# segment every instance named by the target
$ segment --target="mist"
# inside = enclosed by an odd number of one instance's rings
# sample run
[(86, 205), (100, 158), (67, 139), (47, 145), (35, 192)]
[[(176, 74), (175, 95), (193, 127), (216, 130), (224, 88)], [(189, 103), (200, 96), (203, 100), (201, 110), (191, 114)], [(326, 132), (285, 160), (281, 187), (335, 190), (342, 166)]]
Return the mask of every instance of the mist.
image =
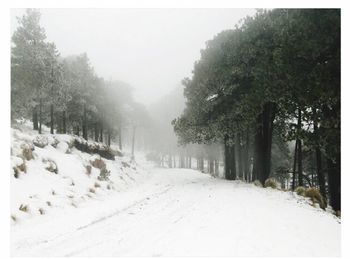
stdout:
[[(180, 86), (182, 78), (190, 76), (194, 62), (200, 58), (200, 49), (205, 48), (205, 42), (221, 31), (233, 28), (244, 17), (255, 13), (255, 9), (39, 9), (42, 14), (40, 23), (45, 30), (48, 41), (54, 42), (62, 56), (74, 55), (86, 52), (97, 74), (108, 80), (121, 80), (133, 86), (135, 99), (144, 104), (148, 105), (158, 100), (164, 95), (169, 93), (176, 87)], [(18, 25), (15, 17), (24, 15), (25, 9), (11, 9), (11, 26), (12, 34)]]
[(11, 103), (11, 213), (11, 256), (294, 256), (339, 256), (341, 251), (341, 162), (340, 9), (12, 9), (11, 14)]

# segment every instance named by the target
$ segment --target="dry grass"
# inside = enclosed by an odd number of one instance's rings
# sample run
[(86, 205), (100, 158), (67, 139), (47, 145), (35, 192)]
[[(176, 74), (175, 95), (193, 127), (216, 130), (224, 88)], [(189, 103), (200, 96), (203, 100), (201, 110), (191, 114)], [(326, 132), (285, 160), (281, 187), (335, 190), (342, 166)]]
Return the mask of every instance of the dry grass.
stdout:
[(15, 223), (17, 221), (17, 217), (13, 214), (11, 214), (11, 218)]
[(273, 189), (277, 189), (278, 185), (278, 183), (276, 179), (272, 177), (267, 179), (266, 178), (264, 185), (265, 188), (269, 187)]
[(89, 192), (94, 193), (97, 191), (93, 188), (89, 188)]
[(126, 162), (123, 161), (121, 162), (123, 167), (130, 167), (130, 164)]
[(45, 213), (45, 212), (43, 208), (39, 208), (38, 210), (41, 215), (44, 215)]
[(27, 212), (29, 211), (29, 206), (27, 205), (21, 204), (19, 208), (20, 211)]
[(313, 203), (313, 204), (318, 203), (320, 207), (320, 208), (325, 209), (326, 207), (325, 201), (324, 200), (318, 189), (314, 188), (309, 188), (305, 190), (305, 197), (307, 197), (311, 199)]
[(34, 159), (33, 153), (31, 149), (32, 148), (26, 147), (25, 146), (22, 150), (22, 154), (25, 159), (29, 161), (29, 160)]
[(298, 194), (296, 195), (305, 196), (305, 188), (301, 186), (298, 186), (294, 191)]
[(91, 162), (92, 166), (99, 169), (105, 168), (106, 166), (105, 162), (101, 159), (95, 159), (95, 160)]
[(255, 180), (253, 183), (254, 185), (258, 187), (262, 187), (263, 186), (259, 180)]
[(97, 182), (95, 182), (94, 187), (96, 188), (100, 188), (102, 186)]
[(91, 171), (92, 169), (91, 165), (87, 165), (85, 166), (86, 170), (86, 174), (89, 176), (91, 175)]
[(46, 204), (51, 207), (52, 205), (50, 201), (47, 201)]

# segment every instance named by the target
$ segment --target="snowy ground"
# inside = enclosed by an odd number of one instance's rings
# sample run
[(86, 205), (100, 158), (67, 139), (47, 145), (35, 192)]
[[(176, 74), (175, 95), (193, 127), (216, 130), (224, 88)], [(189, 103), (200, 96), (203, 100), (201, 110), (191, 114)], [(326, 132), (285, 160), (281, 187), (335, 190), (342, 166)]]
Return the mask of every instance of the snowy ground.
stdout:
[(52, 217), (45, 215), (11, 225), (11, 256), (276, 256), (340, 256), (341, 225), (338, 219), (329, 213), (310, 206), (303, 198), (297, 198), (291, 193), (257, 187), (249, 184), (216, 179), (193, 170), (183, 169), (164, 169), (148, 167), (149, 176), (128, 189), (85, 203), (78, 208), (67, 210)]

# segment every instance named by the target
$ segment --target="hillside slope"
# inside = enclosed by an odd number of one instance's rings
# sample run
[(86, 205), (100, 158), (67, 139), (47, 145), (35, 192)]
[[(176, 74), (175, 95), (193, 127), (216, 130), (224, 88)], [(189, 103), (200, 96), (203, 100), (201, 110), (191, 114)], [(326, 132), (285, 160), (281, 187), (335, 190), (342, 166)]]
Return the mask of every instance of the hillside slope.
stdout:
[[(44, 134), (40, 135), (33, 131), (29, 122), (20, 122), (11, 129), (12, 138), (11, 153), (11, 220), (13, 225), (21, 225), (24, 221), (38, 217), (48, 218), (64, 211), (77, 209), (92, 200), (103, 199), (103, 197), (129, 188), (146, 177), (147, 173), (135, 164), (130, 162), (130, 158), (122, 156), (121, 152), (116, 149), (110, 150), (105, 145), (91, 141), (87, 142), (78, 137), (64, 134), (48, 135), (48, 129), (44, 127)], [(100, 150), (109, 150), (116, 160), (106, 159), (97, 154), (91, 154), (79, 151), (76, 147), (77, 143), (94, 148)]]

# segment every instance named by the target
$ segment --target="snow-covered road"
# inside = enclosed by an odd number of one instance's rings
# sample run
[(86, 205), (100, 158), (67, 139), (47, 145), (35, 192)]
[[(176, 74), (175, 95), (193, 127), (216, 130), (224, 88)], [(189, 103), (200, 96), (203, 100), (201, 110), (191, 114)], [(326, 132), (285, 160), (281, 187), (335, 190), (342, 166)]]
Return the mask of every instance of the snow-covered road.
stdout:
[(152, 169), (148, 180), (129, 190), (111, 195), (105, 200), (96, 200), (83, 207), (60, 213), (53, 217), (45, 215), (29, 222), (13, 226), (11, 232), (11, 252), (13, 256), (186, 256), (329, 256), (340, 256), (341, 223), (331, 214), (309, 206), (305, 201), (296, 198), (290, 193), (256, 187), (249, 184), (216, 179), (193, 170), (179, 169)]

